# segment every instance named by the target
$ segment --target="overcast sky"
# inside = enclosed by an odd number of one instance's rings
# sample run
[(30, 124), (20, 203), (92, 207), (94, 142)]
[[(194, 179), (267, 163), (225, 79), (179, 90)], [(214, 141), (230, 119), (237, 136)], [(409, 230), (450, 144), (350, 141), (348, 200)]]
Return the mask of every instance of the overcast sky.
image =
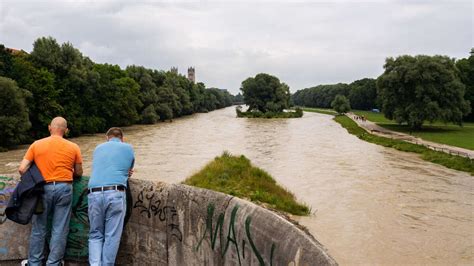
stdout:
[(31, 51), (34, 40), (42, 36), (52, 36), (60, 42), (70, 42), (84, 54), (96, 62), (117, 64), (124, 68), (129, 64), (142, 65), (149, 68), (167, 70), (176, 65), (184, 75), (188, 66), (195, 66), (197, 80), (205, 83), (207, 87), (217, 87), (237, 93), (243, 80), (262, 72), (275, 75), (290, 86), (292, 92), (315, 85), (342, 82), (348, 83), (366, 77), (374, 78), (382, 73), (385, 57), (407, 54), (440, 54), (458, 58), (467, 57), (473, 44), (473, 6), (472, 1), (319, 1), (124, 1), (44, 1), (0, 0), (0, 42), (9, 47)]

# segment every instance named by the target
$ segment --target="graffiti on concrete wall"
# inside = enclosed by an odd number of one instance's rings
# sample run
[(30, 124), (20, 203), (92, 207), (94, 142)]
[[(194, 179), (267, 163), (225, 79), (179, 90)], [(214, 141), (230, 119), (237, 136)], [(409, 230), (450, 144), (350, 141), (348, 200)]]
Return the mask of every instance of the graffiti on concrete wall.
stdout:
[(166, 225), (169, 229), (170, 235), (182, 243), (183, 236), (179, 226), (179, 222), (177, 210), (174, 206), (166, 205), (158, 197), (151, 188), (150, 191), (141, 191), (138, 195), (137, 199), (133, 206), (134, 209), (138, 209), (139, 213), (143, 215), (148, 218), (156, 217), (162, 222), (166, 222)]
[[(5, 212), (9, 199), (14, 190), (16, 182), (13, 178), (9, 177), (0, 176), (0, 226), (5, 222), (7, 218)], [(3, 235), (0, 238), (0, 255), (4, 255), (8, 254), (10, 241), (13, 236), (14, 232), (9, 230), (5, 230)]]
[[(72, 213), (66, 251), (66, 257), (69, 258), (80, 259), (87, 258), (88, 254), (88, 229), (89, 231), (87, 208), (87, 189), (88, 177), (83, 177), (83, 178), (74, 182), (73, 187), (73, 194)], [(0, 176), (0, 225), (4, 223), (6, 220), (5, 210), (10, 196), (13, 192), (17, 182), (14, 178)], [(0, 239), (0, 254), (7, 254), (9, 244), (7, 240), (10, 239), (7, 235), (3, 235)]]
[(6, 221), (7, 217), (6, 218), (5, 212), (10, 196), (13, 192), (14, 188), (14, 183), (15, 183), (13, 178), (9, 177), (0, 176), (0, 224), (2, 224)]
[[(202, 244), (204, 239), (209, 239), (212, 250), (215, 250), (217, 241), (219, 239), (219, 247), (222, 257), (225, 256), (231, 246), (235, 249), (240, 266), (241, 264), (241, 255), (244, 260), (246, 256), (245, 253), (247, 242), (253, 254), (258, 260), (260, 265), (265, 265), (265, 261), (261, 251), (255, 245), (251, 231), (251, 223), (252, 219), (251, 216), (247, 216), (245, 220), (245, 236), (237, 236), (235, 228), (236, 224), (235, 223), (239, 205), (234, 206), (231, 212), (229, 224), (226, 235), (224, 232), (225, 212), (219, 214), (215, 223), (214, 222), (214, 215), (215, 207), (213, 203), (210, 203), (207, 210), (206, 227), (203, 234), (194, 250), (198, 251)], [(267, 261), (272, 265), (273, 263), (273, 258), (276, 246), (273, 242), (271, 247)]]

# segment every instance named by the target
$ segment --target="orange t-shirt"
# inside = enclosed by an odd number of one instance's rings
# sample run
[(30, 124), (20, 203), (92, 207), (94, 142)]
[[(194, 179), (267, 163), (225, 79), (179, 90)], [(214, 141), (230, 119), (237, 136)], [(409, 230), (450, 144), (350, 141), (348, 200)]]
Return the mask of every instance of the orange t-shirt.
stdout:
[(35, 162), (46, 182), (59, 181), (73, 181), (73, 173), (74, 165), (77, 164), (82, 163), (82, 156), (78, 145), (59, 136), (52, 136), (35, 141), (32, 145), (31, 145), (25, 155), (24, 159)]

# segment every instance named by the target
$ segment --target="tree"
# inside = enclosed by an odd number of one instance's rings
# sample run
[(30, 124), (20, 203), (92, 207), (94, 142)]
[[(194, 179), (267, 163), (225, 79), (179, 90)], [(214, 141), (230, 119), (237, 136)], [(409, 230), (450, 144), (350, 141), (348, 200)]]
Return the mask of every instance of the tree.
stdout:
[(277, 77), (264, 73), (260, 73), (253, 78), (251, 77), (242, 82), (241, 90), (243, 94), (245, 105), (246, 103), (249, 107), (248, 111), (256, 110), (262, 112), (272, 111), (273, 112), (280, 112), (287, 108), (288, 108), (290, 95), (289, 88), (285, 83), (281, 83)]
[(453, 59), (445, 56), (431, 56), (419, 55), (414, 57), (406, 55), (395, 58), (387, 58), (384, 67), (385, 71), (377, 80), (378, 92), (384, 114), (389, 119), (393, 119), (399, 123), (406, 123), (413, 128), (417, 129), (421, 127), (425, 121), (433, 122), (437, 120), (444, 122), (452, 122), (461, 125), (463, 116), (470, 111), (469, 102), (464, 99), (465, 89), (458, 76), (456, 68)]
[(19, 88), (14, 80), (0, 76), (0, 147), (4, 148), (13, 145), (21, 143), (28, 139), (28, 130), (31, 126), (28, 116), (28, 111), (25, 99), (30, 96), (28, 92)]
[(333, 101), (332, 100), (331, 106), (334, 110), (340, 114), (343, 114), (349, 111), (350, 111), (351, 108), (349, 100), (344, 96), (342, 95), (336, 95), (336, 96)]
[(336, 83), (338, 84), (320, 85), (310, 88), (303, 89), (298, 91), (292, 96), (294, 105), (303, 106), (318, 108), (331, 108), (331, 102), (335, 99), (336, 95), (343, 95), (347, 97), (349, 96), (350, 86), (344, 83)]
[(140, 90), (139, 94), (139, 98), (143, 105), (141, 109), (142, 110), (138, 110), (141, 114), (140, 122), (146, 124), (152, 124), (158, 121), (159, 117), (156, 113), (155, 106), (158, 101), (157, 90), (157, 86), (154, 81), (152, 77), (152, 71), (145, 68), (141, 66), (132, 65), (127, 67), (125, 71), (129, 77), (133, 79), (139, 84)]
[(142, 123), (147, 124), (153, 124), (157, 122), (160, 118), (157, 114), (155, 110), (155, 108), (153, 104), (149, 104), (142, 112), (141, 115)]
[(127, 76), (125, 72), (118, 65), (100, 64), (96, 64), (94, 67), (94, 72), (97, 72), (98, 76), (97, 91), (97, 97), (99, 100), (100, 107), (98, 109), (101, 115), (106, 120), (106, 127), (130, 125), (138, 121), (139, 117), (137, 110), (141, 107), (142, 103), (139, 99), (139, 94), (140, 86), (135, 80)]
[(171, 121), (173, 117), (173, 112), (172, 110), (167, 103), (159, 103), (156, 108), (156, 113), (159, 114), (159, 117), (161, 121), (169, 120)]
[(61, 47), (54, 38), (50, 37), (41, 37), (36, 40), (33, 44), (33, 50), (31, 53), (31, 57), (34, 63), (39, 66), (46, 68), (54, 73), (60, 69), (61, 61)]
[(242, 104), (243, 102), (243, 97), (241, 93), (239, 92), (238, 94), (233, 97), (233, 103), (236, 104)]
[(47, 126), (53, 117), (64, 114), (64, 108), (59, 104), (60, 92), (55, 85), (55, 76), (45, 68), (38, 69), (30, 62), (28, 54), (14, 56), (13, 65), (10, 77), (16, 81), (20, 88), (27, 90), (31, 93), (32, 97), (28, 97), (26, 102), (29, 107), (29, 119), (32, 125), (30, 130), (31, 134), (34, 138), (40, 138), (49, 135)]
[(365, 78), (363, 79), (354, 81), (349, 85), (350, 89), (348, 98), (353, 109), (364, 110), (370, 110), (376, 107), (376, 100), (377, 96), (376, 85), (376, 79)]
[(466, 59), (467, 58), (456, 61), (456, 66), (459, 71), (460, 78), (466, 89), (465, 94), (465, 99), (469, 101), (471, 107), (471, 111), (465, 118), (466, 121), (474, 121), (474, 64), (474, 48), (472, 48), (470, 57)]
[(10, 52), (8, 51), (7, 50), (4, 45), (0, 44), (0, 76), (9, 76), (12, 66), (12, 56)]

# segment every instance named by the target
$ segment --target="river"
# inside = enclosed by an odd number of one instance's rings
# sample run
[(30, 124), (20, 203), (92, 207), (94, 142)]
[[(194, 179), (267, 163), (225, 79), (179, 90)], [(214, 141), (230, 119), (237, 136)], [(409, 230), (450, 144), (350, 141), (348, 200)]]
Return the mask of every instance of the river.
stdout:
[[(417, 155), (398, 151), (365, 142), (348, 133), (328, 115), (307, 112), (301, 119), (273, 119), (267, 120), (235, 118), (235, 108), (231, 107), (204, 114), (198, 114), (155, 125), (140, 125), (124, 128), (127, 142), (133, 144), (136, 154), (136, 164), (134, 178), (158, 180), (172, 183), (179, 182), (199, 170), (208, 162), (226, 150), (236, 155), (243, 154), (249, 158), (253, 164), (269, 172), (277, 181), (295, 194), (299, 200), (305, 202), (312, 207), (313, 213), (310, 217), (296, 217), (328, 250), (331, 255), (342, 265), (367, 264), (474, 264), (474, 179), (469, 174), (453, 170), (421, 160)], [(80, 145), (84, 159), (85, 174), (89, 174), (93, 149), (106, 138), (101, 134), (70, 139)], [(27, 146), (0, 154), (0, 173), (14, 174)]]

